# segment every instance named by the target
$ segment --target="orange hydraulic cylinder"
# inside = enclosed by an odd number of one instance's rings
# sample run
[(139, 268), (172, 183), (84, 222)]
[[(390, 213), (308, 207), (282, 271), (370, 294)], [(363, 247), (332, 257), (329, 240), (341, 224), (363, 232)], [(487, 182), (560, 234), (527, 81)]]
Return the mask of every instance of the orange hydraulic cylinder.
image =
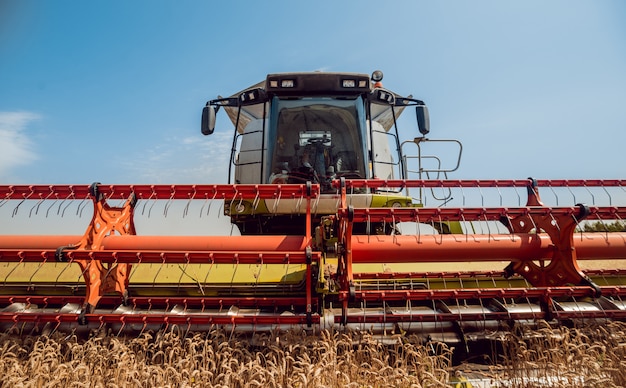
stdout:
[(79, 243), (83, 237), (82, 235), (0, 235), (0, 249), (30, 249), (53, 250), (59, 247)]
[(306, 247), (307, 239), (303, 236), (289, 236), (285, 235), (269, 236), (134, 236), (130, 235), (120, 236), (107, 236), (103, 242), (103, 250), (135, 250), (140, 251), (145, 250), (168, 251), (242, 251), (251, 252), (292, 251), (303, 251)]
[[(105, 250), (166, 251), (214, 251), (251, 252), (294, 251), (304, 251), (308, 240), (303, 236), (168, 236), (111, 235), (104, 237), (101, 248)], [(78, 243), (83, 236), (49, 235), (44, 236), (30, 235), (6, 235), (0, 237), (0, 249), (30, 249), (53, 250), (59, 247)]]
[[(550, 259), (554, 248), (548, 234), (517, 234), (513, 235), (358, 235), (352, 236), (352, 263), (394, 263), (486, 261), (512, 261), (534, 259)], [(275, 236), (159, 236), (116, 235), (104, 237), (103, 250), (153, 251), (216, 251), (249, 252), (302, 251), (306, 248), (307, 240), (304, 236), (279, 235)], [(576, 234), (573, 240), (578, 259), (626, 259), (626, 233), (586, 233), (581, 236)], [(54, 250), (59, 247), (79, 242), (82, 236), (52, 235), (41, 236), (35, 235), (0, 235), (0, 249), (29, 249)]]
[[(491, 261), (514, 261), (534, 259), (548, 259), (552, 257), (553, 247), (550, 237), (546, 234), (517, 234), (513, 235), (402, 235), (395, 236), (385, 235), (368, 236), (360, 235), (352, 236), (352, 242), (351, 246), (353, 263), (395, 263)], [(597, 233), (595, 234), (585, 234), (582, 239), (575, 235), (574, 244), (578, 259), (626, 259), (626, 233)]]

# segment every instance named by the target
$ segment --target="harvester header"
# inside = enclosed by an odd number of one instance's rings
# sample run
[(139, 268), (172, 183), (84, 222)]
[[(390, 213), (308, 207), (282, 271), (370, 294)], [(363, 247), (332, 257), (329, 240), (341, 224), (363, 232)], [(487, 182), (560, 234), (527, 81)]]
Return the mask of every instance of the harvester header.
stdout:
[[(371, 331), (385, 337), (412, 332), (425, 339), (468, 344), (487, 338), (517, 322), (531, 327), (541, 320), (557, 325), (604, 319), (626, 320), (626, 224), (626, 180), (449, 179), (460, 165), (462, 143), (453, 139), (431, 139), (426, 103), (382, 88), (382, 72), (371, 74), (310, 72), (267, 75), (266, 79), (230, 96), (209, 100), (202, 111), (201, 132), (207, 136), (216, 130), (216, 115), (223, 109), (233, 124), (227, 184), (151, 185), (0, 185), (0, 216), (4, 226), (19, 219), (62, 218), (67, 214), (86, 215), (84, 234), (66, 234), (62, 227), (45, 234), (12, 234), (7, 226), (0, 237), (0, 320), (4, 325), (31, 328), (47, 325), (75, 330), (108, 324), (120, 332), (179, 324), (198, 331), (218, 326), (237, 331), (350, 329)], [(218, 236), (197, 234), (156, 236), (143, 233), (140, 224), (159, 222), (156, 216), (188, 218), (196, 213), (196, 225), (226, 217), (232, 228)], [(401, 140), (398, 118), (409, 107), (414, 107), (413, 138)], [(427, 147), (438, 141), (452, 146), (453, 154), (433, 155)]]

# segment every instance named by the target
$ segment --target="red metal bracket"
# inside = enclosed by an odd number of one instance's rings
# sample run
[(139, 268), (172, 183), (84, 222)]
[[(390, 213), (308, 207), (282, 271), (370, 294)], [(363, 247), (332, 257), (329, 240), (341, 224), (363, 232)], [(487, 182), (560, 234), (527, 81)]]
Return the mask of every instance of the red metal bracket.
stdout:
[[(587, 285), (593, 287), (596, 291), (596, 296), (600, 295), (600, 289), (582, 271), (578, 265), (576, 251), (574, 247), (573, 236), (578, 223), (590, 214), (589, 207), (577, 203), (578, 210), (567, 213), (554, 214), (547, 206), (544, 213), (536, 215), (536, 212), (520, 215), (513, 218), (504, 215), (501, 220), (512, 233), (547, 233), (551, 239), (553, 252), (550, 261), (547, 265), (543, 259), (534, 261), (531, 259), (513, 262), (505, 268), (505, 274), (509, 276), (514, 273), (518, 273), (529, 281), (533, 286), (542, 287), (552, 287), (570, 285)], [(536, 181), (531, 180), (528, 189), (527, 207), (543, 207), (539, 196)]]
[[(354, 214), (354, 208), (347, 204), (346, 179), (341, 177), (340, 182), (340, 213), (346, 212), (346, 217), (339, 217), (339, 229), (338, 236), (341, 243), (338, 252), (338, 261), (337, 276), (341, 291), (348, 292), (348, 295), (354, 295), (355, 286), (353, 281), (352, 258), (352, 241)], [(342, 320), (344, 324), (347, 322), (348, 306), (349, 299), (347, 298), (342, 301)]]
[[(90, 188), (90, 195), (93, 200), (94, 209), (92, 219), (82, 239), (76, 245), (59, 247), (56, 252), (56, 258), (60, 261), (67, 261), (68, 256), (66, 251), (97, 251), (103, 249), (103, 242), (106, 236), (113, 235), (136, 235), (133, 216), (136, 199), (135, 195), (131, 194), (122, 207), (113, 207), (108, 204), (104, 195), (98, 191), (98, 187), (95, 182)], [(82, 274), (86, 284), (86, 296), (79, 319), (79, 323), (86, 323), (84, 314), (91, 314), (102, 297), (107, 293), (115, 292), (121, 295), (127, 301), (129, 280), (132, 263), (116, 263), (106, 264), (101, 261), (90, 257), (83, 259), (70, 259), (80, 266)]]

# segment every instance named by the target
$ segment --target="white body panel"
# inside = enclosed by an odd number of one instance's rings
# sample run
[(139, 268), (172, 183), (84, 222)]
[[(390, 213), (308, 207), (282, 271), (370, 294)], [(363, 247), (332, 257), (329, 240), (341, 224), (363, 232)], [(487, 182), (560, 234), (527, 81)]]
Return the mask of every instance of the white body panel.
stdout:
[(262, 158), (262, 152), (261, 148), (263, 143), (263, 120), (253, 120), (244, 128), (244, 132), (241, 136), (240, 148), (238, 151), (235, 169), (235, 182), (241, 184), (258, 184), (260, 179), (262, 166), (261, 164)]
[[(384, 180), (395, 179), (394, 174), (394, 169), (392, 164), (394, 161), (390, 148), (389, 141), (390, 137), (387, 132), (380, 123), (373, 121), (372, 124), (372, 136), (374, 145), (373, 150), (374, 151), (373, 156), (374, 169), (376, 177)], [(369, 120), (367, 123), (369, 128)], [(372, 149), (371, 144), (369, 149)]]

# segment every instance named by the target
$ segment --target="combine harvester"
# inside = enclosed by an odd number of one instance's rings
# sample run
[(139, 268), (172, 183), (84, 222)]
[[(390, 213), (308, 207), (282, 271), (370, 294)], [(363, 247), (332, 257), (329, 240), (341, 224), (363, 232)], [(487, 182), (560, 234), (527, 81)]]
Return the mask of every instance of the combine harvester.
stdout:
[[(269, 74), (266, 80), (229, 97), (212, 100), (203, 108), (201, 132), (208, 136), (214, 131), (217, 111), (225, 110), (234, 125), (228, 184), (148, 185), (0, 185), (0, 208), (5, 234), (9, 224), (83, 215), (84, 234), (67, 235), (62, 225), (38, 234), (0, 235), (0, 321), (3, 327), (31, 331), (45, 328), (84, 331), (101, 326), (121, 333), (178, 325), (191, 331), (219, 327), (239, 332), (340, 329), (368, 330), (384, 338), (407, 333), (468, 348), (474, 343), (493, 338), (516, 323), (532, 326), (542, 319), (554, 325), (573, 325), (591, 321), (626, 320), (626, 233), (609, 231), (626, 217), (626, 180), (450, 180), (447, 175), (459, 167), (462, 149), (459, 141), (429, 139), (429, 113), (423, 101), (399, 95), (382, 87), (382, 74), (322, 73)], [(145, 235), (136, 219), (157, 214), (195, 219), (198, 224), (214, 223), (216, 209), (233, 224), (234, 235)], [(420, 136), (402, 141), (397, 118), (407, 109), (414, 112)], [(450, 167), (427, 149), (440, 145), (454, 151)], [(583, 232), (589, 224), (605, 232)]]

